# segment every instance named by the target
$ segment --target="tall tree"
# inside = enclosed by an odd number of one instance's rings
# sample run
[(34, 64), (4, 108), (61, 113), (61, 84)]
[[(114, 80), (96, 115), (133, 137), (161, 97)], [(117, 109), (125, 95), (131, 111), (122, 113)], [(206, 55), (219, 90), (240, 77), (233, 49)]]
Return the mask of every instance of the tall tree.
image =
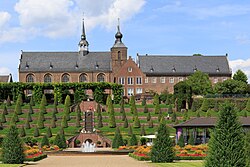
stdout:
[(121, 135), (119, 127), (116, 127), (116, 130), (112, 144), (112, 148), (119, 148), (119, 147), (124, 145), (122, 135)]
[(48, 138), (52, 137), (52, 134), (51, 129), (52, 128), (48, 127), (46, 133), (46, 134)]
[(137, 146), (138, 145), (138, 141), (135, 134), (132, 134), (130, 140), (129, 141), (129, 145), (132, 146)]
[(66, 118), (67, 121), (71, 120), (70, 119), (70, 108), (71, 102), (70, 97), (71, 96), (67, 95), (65, 100), (64, 109), (64, 114)]
[(234, 110), (236, 110), (235, 109), (232, 103), (227, 102), (222, 105), (222, 110), (219, 114), (219, 116), (213, 132), (212, 133), (211, 138), (209, 141), (209, 147), (208, 154), (205, 161), (205, 167), (211, 167), (215, 165), (219, 167), (245, 167), (246, 163), (244, 145), (244, 136), (242, 126), (238, 119), (237, 114)]
[(155, 114), (159, 114), (160, 110), (159, 97), (159, 95), (157, 94), (155, 94), (153, 104), (154, 104)]
[(3, 141), (2, 148), (2, 162), (8, 164), (23, 164), (24, 160), (24, 151), (22, 142), (18, 134), (18, 131), (16, 127), (14, 126), (10, 126), (10, 128), (8, 132)]
[(245, 108), (246, 111), (250, 112), (250, 99), (249, 97)]
[(32, 106), (35, 106), (35, 102), (34, 101), (33, 96), (31, 96), (29, 104)]
[(112, 99), (111, 102), (108, 102), (110, 98), (111, 100), (111, 98), (110, 94), (107, 99), (107, 105), (108, 104), (107, 108), (108, 106), (109, 120), (109, 127), (111, 128), (115, 128), (116, 126), (115, 116), (114, 109), (112, 101)]
[(192, 93), (196, 95), (205, 95), (209, 93), (212, 93), (212, 85), (210, 79), (209, 81), (209, 77), (208, 74), (204, 73), (200, 71), (196, 71), (196, 72), (188, 77), (187, 83), (191, 86), (192, 90)]
[(170, 134), (169, 130), (166, 126), (166, 124), (160, 123), (158, 130), (158, 133), (154, 142), (154, 144), (151, 151), (151, 158), (152, 162), (160, 163), (169, 162), (173, 162), (175, 155), (175, 153), (173, 149), (172, 139), (170, 138)]
[(137, 113), (137, 110), (135, 102), (135, 97), (132, 95), (130, 98), (129, 102), (130, 106), (131, 113), (134, 114), (135, 114), (136, 111)]
[(20, 100), (17, 100), (16, 106), (15, 107), (15, 111), (14, 112), (19, 115), (23, 114), (22, 113), (21, 103)]
[(246, 158), (246, 167), (249, 167), (250, 165), (250, 133), (249, 131), (246, 135), (245, 140), (245, 144)]
[(233, 74), (233, 79), (239, 81), (241, 81), (247, 84), (248, 83), (247, 80), (248, 80), (247, 76), (243, 71), (239, 69), (239, 71), (238, 69), (234, 75)]
[(11, 106), (11, 100), (9, 94), (6, 101), (6, 105), (8, 106)]
[(39, 111), (45, 114), (47, 113), (46, 108), (45, 102), (46, 103), (44, 99), (44, 95), (41, 101), (39, 109), (41, 110)]
[(45, 106), (49, 105), (47, 103), (47, 100), (45, 95), (44, 93), (41, 100), (41, 104), (42, 102)]
[(214, 89), (215, 93), (222, 94), (245, 94), (247, 89), (247, 84), (241, 81), (230, 79), (229, 79), (222, 82), (217, 82), (219, 83), (215, 84)]
[(3, 113), (4, 115), (8, 115), (8, 110), (6, 105), (4, 105)]

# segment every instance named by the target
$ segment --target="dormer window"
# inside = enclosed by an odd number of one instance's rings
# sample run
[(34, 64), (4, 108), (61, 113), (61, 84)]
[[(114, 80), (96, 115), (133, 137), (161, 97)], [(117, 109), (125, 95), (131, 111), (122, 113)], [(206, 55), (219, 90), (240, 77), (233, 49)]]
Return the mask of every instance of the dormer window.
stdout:
[(220, 72), (219, 66), (218, 68), (217, 66), (216, 72)]
[(173, 66), (172, 71), (172, 72), (176, 72), (176, 70), (175, 66)]
[(78, 69), (79, 67), (76, 61), (75, 69)]
[(51, 62), (49, 68), (52, 69), (53, 69), (53, 66)]
[(150, 72), (154, 72), (154, 69), (151, 65)]
[(194, 73), (195, 72), (197, 71), (197, 67), (195, 66), (193, 69)]
[(128, 72), (132, 72), (132, 67), (128, 67)]
[(26, 61), (25, 69), (29, 69), (29, 66), (27, 62)]
[(98, 70), (99, 68), (99, 66), (97, 62), (96, 61), (95, 69)]

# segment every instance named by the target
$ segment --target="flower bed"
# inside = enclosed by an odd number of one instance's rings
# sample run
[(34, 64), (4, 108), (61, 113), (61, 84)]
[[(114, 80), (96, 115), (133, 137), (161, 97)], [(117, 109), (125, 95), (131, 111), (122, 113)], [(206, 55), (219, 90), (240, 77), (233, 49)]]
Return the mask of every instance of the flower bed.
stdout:
[(43, 159), (47, 157), (47, 155), (43, 153), (44, 152), (37, 147), (38, 146), (29, 147), (31, 146), (26, 146), (24, 147), (25, 161), (37, 161)]
[(53, 145), (49, 146), (46, 145), (42, 147), (42, 150), (45, 151), (59, 151), (60, 149), (57, 145)]
[(129, 156), (136, 159), (140, 161), (147, 161), (151, 160), (151, 158), (145, 154), (138, 153), (134, 152), (135, 153), (129, 153)]

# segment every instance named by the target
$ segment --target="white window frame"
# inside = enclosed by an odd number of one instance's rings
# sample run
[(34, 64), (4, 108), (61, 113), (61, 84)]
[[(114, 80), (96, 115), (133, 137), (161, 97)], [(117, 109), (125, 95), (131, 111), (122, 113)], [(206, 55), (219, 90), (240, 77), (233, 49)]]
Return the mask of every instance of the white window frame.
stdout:
[(184, 81), (184, 78), (182, 77), (180, 77), (178, 78), (179, 82)]
[(157, 83), (157, 78), (156, 77), (152, 77), (151, 79), (151, 83)]
[(174, 82), (174, 77), (170, 77), (169, 79), (169, 83), (173, 84)]
[(135, 78), (131, 77), (127, 77), (127, 84), (129, 85), (133, 85), (134, 84), (133, 79)]
[[(141, 94), (142, 92), (142, 88), (136, 88), (136, 94)], [(140, 91), (139, 92), (139, 90), (140, 90)]]
[(160, 81), (161, 83), (165, 83), (165, 77), (160, 77)]
[(214, 78), (214, 83), (218, 83), (218, 78)]
[(148, 77), (145, 78), (145, 83), (148, 83)]
[(134, 88), (127, 88), (127, 95), (130, 96), (134, 95)]
[(124, 85), (125, 85), (125, 77), (119, 77), (119, 84)]
[(132, 72), (132, 67), (128, 67), (128, 72)]
[(138, 77), (136, 77), (136, 85), (142, 85), (142, 77), (140, 76)]
[(223, 76), (223, 81), (226, 81), (228, 79), (224, 77)]

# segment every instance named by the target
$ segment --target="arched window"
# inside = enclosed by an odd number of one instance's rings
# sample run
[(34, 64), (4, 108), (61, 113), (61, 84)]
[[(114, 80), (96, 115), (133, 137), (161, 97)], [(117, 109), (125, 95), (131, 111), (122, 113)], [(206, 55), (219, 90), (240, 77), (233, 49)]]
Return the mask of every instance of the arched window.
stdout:
[(28, 74), (26, 78), (26, 82), (34, 82), (34, 75), (30, 74)]
[(52, 82), (52, 78), (50, 74), (46, 74), (44, 77), (44, 83), (51, 83)]
[(87, 82), (87, 75), (85, 74), (81, 74), (79, 78), (79, 82)]
[(69, 82), (70, 78), (71, 77), (67, 74), (63, 74), (62, 78), (62, 82), (67, 83), (65, 82)]
[(118, 51), (118, 62), (122, 61), (121, 60), (121, 53), (122, 52)]
[(105, 76), (102, 72), (101, 74), (98, 74), (97, 78), (97, 82), (104, 82), (105, 80)]

